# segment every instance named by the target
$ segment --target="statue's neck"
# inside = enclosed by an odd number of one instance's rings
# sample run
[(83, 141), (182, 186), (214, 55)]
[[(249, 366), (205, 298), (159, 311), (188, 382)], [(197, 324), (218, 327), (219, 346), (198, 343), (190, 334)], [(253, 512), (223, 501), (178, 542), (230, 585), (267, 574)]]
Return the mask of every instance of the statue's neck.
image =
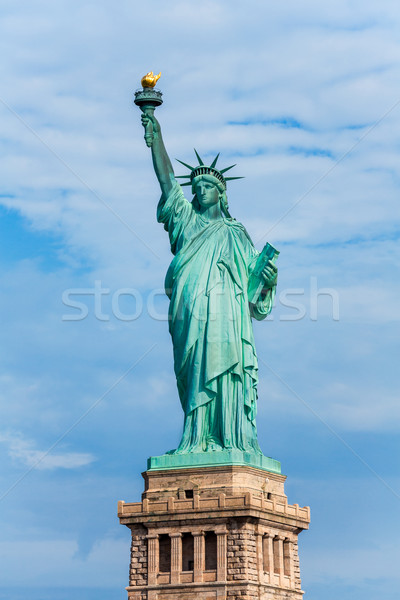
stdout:
[(219, 203), (213, 205), (209, 207), (200, 207), (200, 214), (208, 221), (215, 221), (222, 220), (223, 218), (221, 211), (220, 204)]

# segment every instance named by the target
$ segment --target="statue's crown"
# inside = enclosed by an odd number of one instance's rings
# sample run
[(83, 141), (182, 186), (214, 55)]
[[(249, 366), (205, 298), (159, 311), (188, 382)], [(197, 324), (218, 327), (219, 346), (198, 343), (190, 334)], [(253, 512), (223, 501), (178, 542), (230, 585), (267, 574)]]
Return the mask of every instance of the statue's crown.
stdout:
[(195, 149), (194, 151), (198, 160), (199, 164), (194, 167), (178, 159), (175, 159), (190, 170), (190, 173), (188, 175), (178, 176), (176, 177), (182, 179), (189, 179), (189, 181), (181, 184), (183, 186), (191, 185), (195, 177), (202, 175), (211, 175), (220, 181), (225, 190), (226, 188), (226, 182), (229, 180), (240, 179), (243, 177), (224, 177), (223, 174), (235, 166), (235, 164), (220, 170), (216, 169), (215, 166), (219, 157), (219, 152), (212, 162), (210, 166), (205, 165), (203, 161)]

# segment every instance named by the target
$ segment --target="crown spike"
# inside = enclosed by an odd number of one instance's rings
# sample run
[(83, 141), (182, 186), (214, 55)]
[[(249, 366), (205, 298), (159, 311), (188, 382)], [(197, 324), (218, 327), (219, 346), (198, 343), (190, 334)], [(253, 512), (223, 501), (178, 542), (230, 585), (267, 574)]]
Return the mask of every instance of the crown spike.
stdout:
[(220, 170), (221, 173), (224, 173), (229, 170), (236, 166), (236, 164), (235, 164), (233, 165), (232, 165), (223, 169)]
[[(218, 153), (216, 157), (214, 159), (210, 166), (212, 168), (214, 168), (215, 167), (217, 162), (220, 155), (220, 153)], [(220, 172), (222, 172), (221, 170)]]
[(192, 171), (196, 168), (194, 167), (193, 167), (182, 161), (178, 159), (174, 159), (176, 160), (183, 165), (188, 168)]
[(199, 165), (204, 166), (204, 162), (203, 161), (196, 150), (195, 148), (194, 151), (199, 162)]
[(190, 181), (188, 182), (183, 183), (179, 184), (182, 186), (180, 187), (192, 185), (192, 182)]
[(225, 179), (226, 181), (231, 180), (241, 179), (245, 177), (243, 176), (239, 177), (225, 177)]

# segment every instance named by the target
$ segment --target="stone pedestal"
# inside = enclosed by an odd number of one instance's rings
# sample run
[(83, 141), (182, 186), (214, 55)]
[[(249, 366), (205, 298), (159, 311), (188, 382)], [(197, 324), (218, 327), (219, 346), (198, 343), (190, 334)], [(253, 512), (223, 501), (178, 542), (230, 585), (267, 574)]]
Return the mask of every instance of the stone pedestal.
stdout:
[(289, 506), (284, 490), (285, 476), (253, 467), (225, 466), (186, 468), (171, 470), (153, 470), (143, 473), (145, 488), (141, 502), (132, 503), (118, 502), (119, 521), (132, 531), (130, 574), (127, 600), (199, 600), (226, 599), (300, 600), (302, 596), (298, 552), (298, 534), (309, 526), (310, 512), (308, 507), (302, 508), (295, 504)]

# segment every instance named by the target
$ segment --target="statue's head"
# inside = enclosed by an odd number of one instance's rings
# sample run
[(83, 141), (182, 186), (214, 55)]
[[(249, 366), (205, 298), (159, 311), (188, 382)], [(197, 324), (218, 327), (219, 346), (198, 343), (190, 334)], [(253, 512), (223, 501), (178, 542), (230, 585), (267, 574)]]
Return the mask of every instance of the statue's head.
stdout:
[(227, 206), (226, 190), (220, 181), (212, 175), (205, 174), (203, 175), (199, 175), (194, 178), (192, 182), (192, 191), (196, 199), (199, 206), (202, 207), (207, 208), (216, 204), (219, 203), (222, 211), (224, 206)]
[(199, 162), (199, 166), (193, 167), (179, 160), (177, 161), (190, 169), (190, 175), (178, 176), (178, 178), (189, 178), (188, 182), (182, 184), (183, 186), (187, 185), (191, 185), (194, 196), (193, 202), (199, 206), (209, 207), (219, 202), (222, 212), (229, 217), (228, 205), (226, 191), (226, 181), (234, 179), (239, 179), (242, 177), (224, 177), (224, 173), (235, 166), (235, 165), (219, 170), (215, 168), (219, 155), (219, 153), (215, 158), (210, 166), (206, 166), (195, 149), (196, 156)]

